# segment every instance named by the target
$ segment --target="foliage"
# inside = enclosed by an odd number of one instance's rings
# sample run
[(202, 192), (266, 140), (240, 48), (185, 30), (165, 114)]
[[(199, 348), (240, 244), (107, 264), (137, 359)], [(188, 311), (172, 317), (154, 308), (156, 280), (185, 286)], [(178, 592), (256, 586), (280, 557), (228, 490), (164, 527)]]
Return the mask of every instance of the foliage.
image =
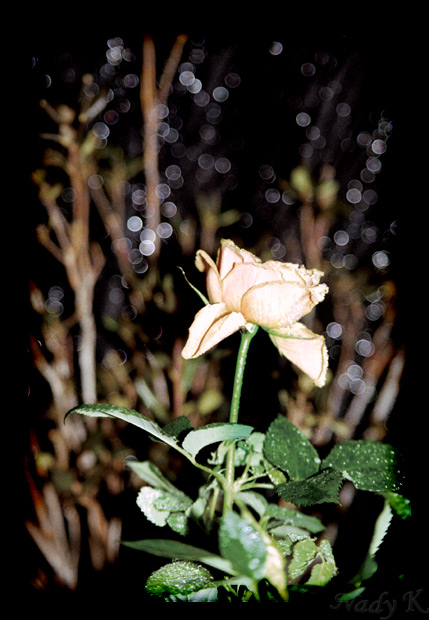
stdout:
[[(129, 466), (144, 482), (136, 502), (149, 521), (160, 527), (167, 527), (183, 537), (189, 533), (191, 521), (217, 540), (217, 554), (173, 539), (153, 539), (122, 543), (132, 548), (172, 559), (172, 564), (168, 564), (151, 575), (146, 584), (147, 592), (170, 601), (217, 601), (222, 587), (231, 596), (247, 601), (252, 597), (259, 601), (261, 584), (269, 583), (275, 593), (271, 595), (280, 601), (288, 599), (288, 587), (302, 580), (306, 587), (324, 586), (336, 575), (337, 569), (331, 546), (326, 538), (317, 539), (314, 535), (323, 531), (324, 526), (317, 518), (303, 514), (297, 508), (322, 503), (339, 502), (339, 491), (343, 480), (348, 479), (359, 489), (375, 492), (386, 497), (386, 507), (378, 521), (368, 558), (373, 558), (388, 526), (392, 513), (390, 507), (404, 501), (399, 494), (394, 451), (390, 446), (372, 441), (352, 440), (336, 445), (322, 462), (308, 439), (285, 416), (278, 416), (270, 425), (266, 433), (261, 433), (250, 427), (236, 423), (210, 424), (193, 429), (186, 418), (179, 418), (172, 424), (162, 428), (152, 420), (135, 411), (111, 405), (96, 405), (78, 406), (68, 413), (123, 419), (146, 431), (153, 441), (160, 441), (173, 448), (208, 476), (194, 500), (174, 486), (152, 462), (130, 462)], [(225, 461), (228, 450), (236, 443), (235, 465), (241, 474), (234, 481), (233, 497), (234, 507), (219, 514), (214, 501), (228, 484), (225, 474)], [(266, 490), (271, 490), (288, 503), (295, 504), (295, 508), (267, 502)], [(369, 577), (367, 568), (362, 579)]]

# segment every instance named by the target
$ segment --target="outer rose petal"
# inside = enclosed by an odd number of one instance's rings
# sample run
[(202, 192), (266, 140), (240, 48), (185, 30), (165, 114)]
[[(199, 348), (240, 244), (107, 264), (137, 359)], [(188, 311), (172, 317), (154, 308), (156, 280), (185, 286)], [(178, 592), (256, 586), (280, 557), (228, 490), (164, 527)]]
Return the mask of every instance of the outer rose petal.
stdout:
[(255, 286), (242, 296), (241, 311), (248, 321), (269, 329), (275, 329), (279, 327), (290, 327), (303, 316), (310, 312), (314, 306), (323, 298), (326, 285), (321, 285), (310, 289), (296, 282), (271, 282)]
[(227, 306), (230, 311), (240, 311), (242, 299), (245, 293), (257, 285), (281, 280), (279, 273), (270, 269), (266, 269), (264, 265), (244, 263), (235, 265), (226, 277), (222, 281), (222, 300)]
[(325, 384), (328, 365), (328, 353), (323, 336), (315, 334), (301, 323), (296, 323), (292, 327), (273, 331), (269, 333), (271, 340), (278, 349), (280, 353), (299, 368), (313, 380), (316, 386), (321, 387)]
[(189, 330), (189, 336), (185, 346), (182, 352), (182, 356), (186, 359), (191, 359), (200, 356), (224, 339), (237, 331), (246, 324), (245, 318), (239, 313), (231, 313), (226, 310), (226, 305), (221, 303), (204, 306), (195, 316), (195, 318)]
[(216, 265), (209, 255), (204, 250), (198, 250), (195, 260), (195, 264), (198, 270), (207, 274), (206, 283), (207, 292), (210, 303), (219, 303), (222, 301), (221, 294), (221, 286), (219, 273)]
[(315, 286), (319, 283), (321, 278), (324, 274), (323, 272), (317, 269), (306, 269), (304, 266), (297, 264), (270, 260), (265, 262), (264, 266), (279, 272), (284, 281), (294, 281), (302, 283), (309, 287)]

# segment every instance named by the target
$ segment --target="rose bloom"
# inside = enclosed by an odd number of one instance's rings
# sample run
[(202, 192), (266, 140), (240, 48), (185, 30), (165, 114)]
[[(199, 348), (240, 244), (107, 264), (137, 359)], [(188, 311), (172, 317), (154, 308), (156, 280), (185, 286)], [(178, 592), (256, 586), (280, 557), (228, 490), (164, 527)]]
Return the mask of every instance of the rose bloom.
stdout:
[(323, 300), (328, 290), (327, 285), (318, 283), (323, 273), (316, 269), (309, 270), (299, 265), (271, 260), (264, 262), (248, 251), (239, 248), (230, 240), (222, 239), (216, 262), (202, 249), (197, 252), (195, 263), (199, 271), (206, 273), (206, 283), (209, 303), (197, 313), (189, 331), (189, 336), (181, 355), (186, 359), (195, 358), (203, 354), (227, 337), (250, 324), (255, 324), (265, 329), (279, 352), (305, 373), (320, 387), (325, 384), (328, 361), (328, 356), (324, 338), (308, 329), (299, 319), (310, 312), (314, 306)]

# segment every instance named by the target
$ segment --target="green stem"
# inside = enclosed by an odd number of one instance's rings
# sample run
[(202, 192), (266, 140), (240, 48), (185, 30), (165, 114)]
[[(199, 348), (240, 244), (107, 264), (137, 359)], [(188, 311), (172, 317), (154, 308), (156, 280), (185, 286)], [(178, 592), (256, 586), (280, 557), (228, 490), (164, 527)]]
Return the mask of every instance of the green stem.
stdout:
[[(251, 324), (246, 331), (241, 333), (241, 342), (237, 358), (230, 412), (229, 423), (238, 423), (239, 407), (245, 366), (249, 347), (251, 341), (258, 329), (257, 325)], [(226, 478), (224, 504), (224, 514), (232, 508), (233, 502), (235, 469), (234, 465), (235, 457), (235, 442), (233, 442), (227, 454), (226, 467)]]

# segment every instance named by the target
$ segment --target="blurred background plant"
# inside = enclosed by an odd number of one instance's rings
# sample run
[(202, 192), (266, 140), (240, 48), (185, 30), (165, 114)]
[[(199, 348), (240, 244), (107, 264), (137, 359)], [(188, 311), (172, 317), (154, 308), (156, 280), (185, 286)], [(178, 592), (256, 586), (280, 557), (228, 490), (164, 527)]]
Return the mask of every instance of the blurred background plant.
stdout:
[[(307, 326), (326, 336), (331, 361), (327, 385), (319, 390), (261, 341), (254, 345), (271, 363), (249, 362), (240, 420), (264, 431), (277, 413), (282, 411), (321, 451), (346, 438), (385, 440), (401, 384), (405, 362), (404, 343), (398, 325), (398, 208), (392, 188), (390, 93), (378, 72), (388, 50), (366, 49), (349, 36), (291, 47), (262, 37), (255, 45), (184, 35), (125, 39), (127, 35), (92, 41), (90, 61), (67, 42), (49, 54), (35, 43), (32, 52), (32, 83), (39, 108), (33, 111), (35, 142), (31, 220), (36, 230), (29, 273), (31, 306), (30, 331), (31, 372), (25, 473), (28, 502), (26, 529), (31, 558), (26, 571), (32, 589), (86, 589), (88, 576), (118, 579), (118, 569), (138, 560), (117, 541), (149, 527), (137, 512), (135, 497), (140, 481), (126, 468), (127, 458), (150, 459), (172, 480), (189, 491), (193, 486), (185, 464), (158, 443), (140, 443), (130, 428), (120, 422), (73, 417), (64, 425), (64, 414), (79, 403), (105, 402), (135, 409), (165, 425), (180, 414), (188, 416), (194, 426), (227, 419), (235, 359), (226, 343), (201, 359), (184, 361), (180, 355), (187, 331), (200, 302), (185, 278), (204, 291), (204, 281), (192, 263), (199, 247), (214, 256), (220, 237), (227, 237), (264, 259), (284, 260), (323, 270), (331, 293), (306, 319)], [(363, 509), (347, 483), (341, 493), (341, 506), (316, 513), (328, 527), (323, 535), (339, 548), (339, 569), (347, 560), (351, 546), (341, 547), (354, 512)], [(263, 373), (264, 395), (252, 391), (252, 376)], [(359, 525), (364, 541), (374, 525), (370, 517)]]

